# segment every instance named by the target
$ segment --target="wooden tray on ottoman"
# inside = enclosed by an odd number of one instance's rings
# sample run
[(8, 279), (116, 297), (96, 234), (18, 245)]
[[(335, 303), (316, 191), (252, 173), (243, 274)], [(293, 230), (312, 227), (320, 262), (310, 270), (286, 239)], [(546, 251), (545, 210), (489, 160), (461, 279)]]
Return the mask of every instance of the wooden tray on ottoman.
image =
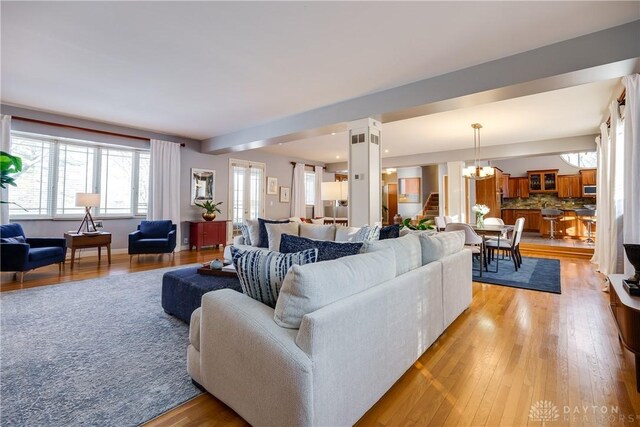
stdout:
[[(233, 277), (237, 277), (237, 273), (234, 271), (227, 271), (212, 269), (210, 268), (209, 263), (205, 263), (201, 268), (198, 268), (197, 273), (203, 275), (218, 276)], [(229, 264), (225, 264), (225, 266), (227, 265)]]

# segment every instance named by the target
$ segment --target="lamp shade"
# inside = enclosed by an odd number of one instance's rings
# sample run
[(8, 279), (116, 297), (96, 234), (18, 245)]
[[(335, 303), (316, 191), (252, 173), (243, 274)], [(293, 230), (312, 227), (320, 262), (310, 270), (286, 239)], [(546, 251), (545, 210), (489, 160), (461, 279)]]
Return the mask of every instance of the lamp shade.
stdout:
[(76, 207), (96, 207), (100, 205), (100, 193), (76, 193), (76, 197), (75, 202)]
[(348, 181), (343, 181), (339, 182), (335, 181), (333, 182), (325, 182), (321, 183), (321, 200), (344, 200), (348, 199)]

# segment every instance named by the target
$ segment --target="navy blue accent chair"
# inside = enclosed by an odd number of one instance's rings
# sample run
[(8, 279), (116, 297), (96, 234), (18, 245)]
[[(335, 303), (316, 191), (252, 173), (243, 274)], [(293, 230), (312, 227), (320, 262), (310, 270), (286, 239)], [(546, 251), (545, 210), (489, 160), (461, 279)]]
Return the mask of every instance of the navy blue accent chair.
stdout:
[(24, 278), (24, 273), (39, 267), (58, 263), (60, 271), (65, 261), (67, 247), (65, 238), (27, 238), (20, 224), (15, 223), (0, 226), (0, 271), (7, 272), (14, 272), (19, 273), (21, 284)]
[(176, 225), (169, 220), (159, 220), (157, 221), (143, 221), (138, 225), (137, 230), (129, 234), (128, 252), (130, 256), (142, 254), (161, 254), (174, 252), (176, 245)]

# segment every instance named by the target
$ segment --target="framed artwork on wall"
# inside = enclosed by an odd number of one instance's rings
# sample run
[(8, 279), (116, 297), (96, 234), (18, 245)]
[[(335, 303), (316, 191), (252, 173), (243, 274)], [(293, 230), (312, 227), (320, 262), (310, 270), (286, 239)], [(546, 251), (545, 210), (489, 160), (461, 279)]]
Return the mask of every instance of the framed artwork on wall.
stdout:
[(290, 201), (290, 187), (280, 187), (280, 196), (279, 201), (282, 203), (289, 203)]
[(398, 203), (420, 203), (420, 177), (414, 178), (398, 178)]
[(278, 188), (277, 177), (267, 177), (267, 181), (266, 192), (267, 195), (277, 195), (278, 193)]
[(191, 168), (191, 205), (195, 205), (195, 202), (202, 203), (208, 200), (213, 201), (215, 197), (215, 171), (212, 170)]

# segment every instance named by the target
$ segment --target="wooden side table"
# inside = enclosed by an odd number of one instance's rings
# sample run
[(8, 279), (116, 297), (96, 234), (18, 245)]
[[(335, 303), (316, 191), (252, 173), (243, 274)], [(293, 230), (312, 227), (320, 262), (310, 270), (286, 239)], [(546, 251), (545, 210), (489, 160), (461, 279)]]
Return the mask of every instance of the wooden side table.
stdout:
[(614, 318), (618, 331), (618, 335), (623, 345), (635, 355), (636, 383), (637, 390), (640, 394), (640, 373), (638, 369), (640, 366), (640, 297), (629, 295), (623, 287), (622, 280), (628, 277), (620, 274), (608, 275), (610, 282), (610, 308)]
[(112, 234), (107, 232), (101, 232), (100, 234), (94, 235), (88, 235), (73, 233), (64, 233), (68, 248), (71, 249), (71, 269), (73, 269), (75, 258), (75, 253), (76, 249), (93, 248), (98, 247), (98, 260), (100, 263), (101, 255), (101, 249), (103, 246), (107, 248), (108, 262), (111, 265), (111, 248)]

